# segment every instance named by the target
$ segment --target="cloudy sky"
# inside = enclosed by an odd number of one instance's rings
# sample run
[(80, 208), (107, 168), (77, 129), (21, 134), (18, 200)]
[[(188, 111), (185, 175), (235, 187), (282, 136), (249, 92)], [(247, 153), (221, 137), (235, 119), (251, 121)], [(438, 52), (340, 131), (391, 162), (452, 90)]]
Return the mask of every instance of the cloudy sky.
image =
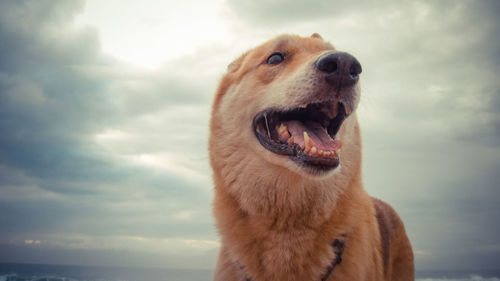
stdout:
[(211, 213), (212, 188), (207, 150), (207, 129), (211, 100), (217, 83), (229, 62), (250, 47), (281, 33), (293, 33), (306, 36), (318, 32), (337, 47), (355, 55), (363, 65), (361, 105), (358, 112), (363, 132), (364, 156), (364, 182), (368, 192), (392, 204), (403, 218), (415, 252), (417, 269), (500, 269), (500, 78), (500, 1), (366, 1), (362, 4), (351, 1), (301, 0), (126, 1), (112, 0), (71, 1), (67, 0), (0, 1), (0, 262), (14, 262), (209, 268), (214, 266), (219, 244)]

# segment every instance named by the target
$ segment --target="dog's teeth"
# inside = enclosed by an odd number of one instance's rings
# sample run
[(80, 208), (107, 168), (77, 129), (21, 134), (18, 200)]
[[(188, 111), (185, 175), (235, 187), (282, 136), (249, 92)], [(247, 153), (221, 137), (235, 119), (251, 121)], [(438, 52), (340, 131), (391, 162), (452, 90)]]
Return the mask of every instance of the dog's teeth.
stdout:
[(288, 140), (288, 145), (291, 146), (294, 144), (294, 138), (292, 135)]
[(282, 123), (279, 128), (278, 131), (281, 137), (285, 140), (289, 139), (290, 137), (290, 132), (289, 134), (287, 126)]
[(349, 106), (345, 105), (344, 107), (346, 115), (349, 115), (351, 112)]
[(324, 107), (320, 110), (328, 116), (328, 118), (333, 119), (337, 114), (338, 107), (338, 103), (335, 103), (330, 106)]
[(323, 157), (325, 156), (324, 151), (320, 149), (318, 149), (318, 154)]
[(309, 152), (311, 149), (312, 145), (311, 140), (308, 135), (306, 131), (303, 132), (304, 140), (304, 151)]
[(333, 119), (336, 115), (337, 117), (338, 111), (338, 103), (334, 103), (334, 105), (332, 109), (332, 117)]
[(337, 150), (332, 150), (330, 151), (326, 151), (325, 154), (326, 157), (332, 157), (330, 158), (338, 157), (338, 155)]
[(312, 155), (317, 155), (318, 153), (318, 152), (317, 148), (313, 146), (311, 149), (311, 151), (310, 151)]

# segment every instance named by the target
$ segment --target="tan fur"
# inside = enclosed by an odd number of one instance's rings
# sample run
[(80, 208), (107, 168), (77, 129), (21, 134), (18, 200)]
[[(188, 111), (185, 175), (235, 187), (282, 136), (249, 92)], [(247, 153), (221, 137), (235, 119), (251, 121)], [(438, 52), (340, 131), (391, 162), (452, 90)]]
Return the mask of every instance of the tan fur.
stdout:
[[(323, 98), (316, 88), (313, 63), (322, 53), (336, 49), (317, 35), (307, 38), (290, 35), (283, 35), (267, 42), (244, 54), (228, 66), (228, 71), (222, 79), (216, 94), (213, 106), (209, 146), (215, 186), (214, 211), (222, 242), (219, 258), (214, 277), (218, 281), (243, 281), (247, 276), (253, 281), (319, 281), (334, 258), (331, 245), (333, 240), (346, 234), (342, 263), (337, 266), (327, 280), (413, 280), (414, 275), (412, 250), (401, 220), (390, 206), (367, 195), (362, 186), (361, 175), (361, 144), (359, 126), (354, 112), (344, 122), (337, 136), (344, 144), (340, 155), (341, 163), (335, 170), (321, 176), (311, 175), (285, 156), (275, 154), (265, 149), (256, 138), (252, 129), (252, 119), (259, 112), (269, 107), (294, 108), (307, 101), (315, 101)], [(284, 64), (274, 67), (263, 66), (267, 57), (277, 51), (286, 52), (289, 60)], [(353, 112), (359, 99), (359, 86), (338, 95), (355, 95), (354, 102), (349, 105)]]

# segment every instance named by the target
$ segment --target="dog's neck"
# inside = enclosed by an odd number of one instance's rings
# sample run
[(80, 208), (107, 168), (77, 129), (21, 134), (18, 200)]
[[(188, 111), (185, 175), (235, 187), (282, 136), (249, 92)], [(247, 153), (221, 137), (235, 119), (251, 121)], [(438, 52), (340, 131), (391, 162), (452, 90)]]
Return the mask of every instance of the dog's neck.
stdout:
[[(237, 202), (239, 209), (254, 220), (274, 228), (283, 230), (295, 227), (317, 227), (330, 218), (337, 205), (338, 200), (345, 195), (346, 191), (352, 192), (361, 187), (360, 175), (347, 175), (341, 172), (336, 172), (332, 177), (314, 180), (284, 170), (282, 171), (273, 171), (268, 174), (263, 174), (249, 185), (232, 187), (227, 190), (237, 190), (232, 196)], [(232, 184), (236, 185), (240, 182), (236, 181)]]

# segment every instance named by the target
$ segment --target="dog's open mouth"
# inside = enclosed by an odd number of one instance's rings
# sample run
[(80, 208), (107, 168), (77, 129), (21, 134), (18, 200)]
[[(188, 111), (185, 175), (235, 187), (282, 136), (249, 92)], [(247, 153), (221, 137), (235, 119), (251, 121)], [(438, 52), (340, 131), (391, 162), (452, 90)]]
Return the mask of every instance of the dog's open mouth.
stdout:
[(292, 160), (300, 164), (308, 166), (317, 171), (327, 171), (336, 168), (339, 164), (339, 152), (342, 146), (341, 141), (335, 139), (337, 133), (348, 114), (343, 103), (337, 102), (333, 103), (313, 103), (306, 106), (284, 111), (280, 111), (272, 109), (265, 110), (257, 114), (254, 118), (253, 125), (256, 136), (263, 147), (277, 154), (290, 156)]

